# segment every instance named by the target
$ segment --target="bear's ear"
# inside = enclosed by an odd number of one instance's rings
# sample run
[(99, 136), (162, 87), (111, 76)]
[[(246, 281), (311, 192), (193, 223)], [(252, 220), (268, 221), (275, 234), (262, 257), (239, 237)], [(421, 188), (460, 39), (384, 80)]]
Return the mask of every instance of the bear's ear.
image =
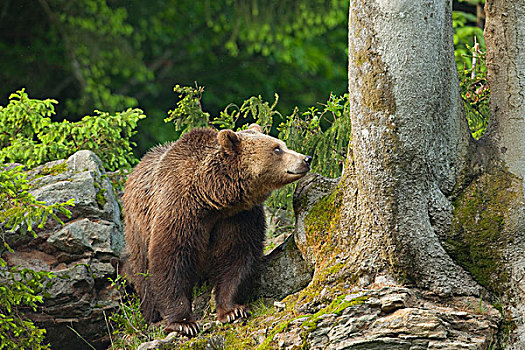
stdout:
[(230, 129), (226, 129), (219, 132), (217, 137), (220, 144), (227, 152), (232, 153), (230, 152), (235, 152), (240, 144), (240, 140), (237, 134), (231, 130)]
[(263, 133), (262, 127), (259, 125), (255, 123), (252, 123), (248, 128), (248, 130), (252, 130), (256, 131), (260, 133)]

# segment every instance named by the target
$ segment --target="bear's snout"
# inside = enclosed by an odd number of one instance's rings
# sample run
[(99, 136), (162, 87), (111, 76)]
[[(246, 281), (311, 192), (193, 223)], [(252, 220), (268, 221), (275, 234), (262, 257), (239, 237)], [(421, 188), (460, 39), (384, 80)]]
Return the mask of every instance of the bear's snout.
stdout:
[(312, 158), (311, 156), (306, 156), (295, 152), (291, 152), (292, 157), (289, 168), (288, 167), (287, 173), (290, 175), (298, 175), (303, 176), (310, 171), (310, 169)]

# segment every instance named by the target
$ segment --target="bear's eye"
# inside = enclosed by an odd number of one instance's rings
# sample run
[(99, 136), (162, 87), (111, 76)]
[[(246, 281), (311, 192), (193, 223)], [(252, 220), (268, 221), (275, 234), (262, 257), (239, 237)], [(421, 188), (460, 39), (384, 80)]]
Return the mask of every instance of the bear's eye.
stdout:
[(279, 155), (282, 154), (282, 149), (278, 146), (277, 145), (274, 149), (274, 152)]

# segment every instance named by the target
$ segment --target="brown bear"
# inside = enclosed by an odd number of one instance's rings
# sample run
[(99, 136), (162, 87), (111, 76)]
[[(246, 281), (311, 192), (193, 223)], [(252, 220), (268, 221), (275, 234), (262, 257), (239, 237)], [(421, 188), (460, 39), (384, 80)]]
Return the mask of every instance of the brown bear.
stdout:
[(249, 313), (242, 304), (242, 293), (261, 267), (266, 226), (262, 204), (272, 191), (302, 177), (309, 171), (311, 158), (288, 149), (283, 141), (262, 133), (260, 125), (252, 124), (249, 129), (237, 133), (231, 130), (195, 129), (181, 137), (178, 141), (154, 148), (146, 154), (127, 180), (123, 197), (125, 220), (125, 233), (127, 256), (124, 271), (139, 294), (143, 315), (148, 323), (163, 321), (168, 331), (177, 331), (189, 336), (197, 335), (198, 329), (191, 308), (193, 286), (205, 277), (215, 289), (217, 316), (220, 322), (230, 322), (240, 317), (248, 317)]

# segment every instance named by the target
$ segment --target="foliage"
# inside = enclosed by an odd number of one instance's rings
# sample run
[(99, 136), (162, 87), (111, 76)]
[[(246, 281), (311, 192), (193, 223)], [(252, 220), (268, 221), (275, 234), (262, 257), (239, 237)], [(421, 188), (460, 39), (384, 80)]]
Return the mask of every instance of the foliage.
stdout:
[[(163, 120), (166, 122), (173, 122), (175, 127), (175, 131), (179, 132), (180, 131), (184, 132), (199, 127), (206, 127), (209, 123), (209, 113), (202, 112), (201, 102), (202, 94), (205, 88), (196, 86), (196, 88), (188, 87), (183, 87), (176, 85), (173, 90), (178, 94), (180, 100), (176, 103), (176, 108), (168, 113), (168, 117)], [(184, 116), (184, 118), (180, 118), (179, 116)]]
[(66, 120), (60, 123), (52, 121), (50, 117), (55, 113), (54, 105), (58, 102), (51, 99), (42, 100), (30, 99), (24, 89), (10, 95), (9, 105), (0, 107), (0, 162), (24, 162), (29, 168), (48, 161), (65, 158), (81, 149), (90, 149), (98, 155), (107, 169), (114, 170), (120, 167), (129, 167), (136, 161), (131, 148), (135, 144), (129, 140), (133, 134), (138, 120), (145, 118), (141, 110), (137, 109), (131, 109), (113, 114), (97, 111), (95, 116), (85, 116), (80, 122), (70, 122)]
[(169, 0), (151, 0), (147, 2), (136, 0), (78, 0), (74, 2), (59, 0), (13, 0), (2, 3), (0, 14), (0, 64), (3, 68), (0, 72), (0, 104), (4, 104), (9, 92), (25, 87), (36, 97), (51, 97), (62, 102), (57, 108), (58, 117), (76, 120), (95, 109), (112, 112), (140, 105), (151, 119), (140, 125), (140, 154), (153, 145), (173, 137), (163, 126), (162, 120), (170, 106), (170, 90), (173, 77), (188, 86), (197, 80), (208, 85), (206, 104), (216, 115), (223, 101), (240, 101), (247, 96), (258, 94), (271, 98), (275, 90), (284, 98), (280, 108), (291, 110), (296, 104), (302, 106), (321, 99), (325, 91), (333, 90), (342, 93), (346, 86), (347, 17), (348, 3), (344, 0), (316, 0), (299, 2), (222, 0), (217, 1)]
[(49, 205), (41, 201), (37, 201), (33, 195), (29, 192), (31, 186), (28, 181), (27, 175), (21, 166), (6, 170), (0, 168), (0, 222), (4, 228), (13, 229), (20, 229), (34, 234), (32, 226), (36, 223), (39, 228), (43, 228), (49, 217), (61, 223), (61, 221), (57, 214), (61, 214), (66, 216), (70, 213), (67, 207), (74, 204), (73, 199), (63, 203), (57, 203)]
[[(312, 50), (312, 55), (316, 49), (312, 47), (304, 47), (305, 40), (317, 35), (321, 35), (345, 22), (347, 15), (347, 5), (344, 1), (332, 0), (323, 0), (304, 2), (292, 2), (283, 6), (283, 2), (275, 0), (271, 1), (257, 1), (247, 2), (239, 0), (227, 0), (225, 13), (236, 15), (211, 16), (211, 13), (207, 13), (207, 22), (215, 31), (232, 33), (225, 44), (226, 49), (233, 55), (237, 55), (242, 48), (251, 53), (261, 53), (264, 57), (273, 54), (278, 59), (285, 62), (308, 59), (305, 50)], [(303, 64), (307, 66), (314, 64), (306, 60)], [(301, 50), (296, 50), (301, 46)], [(321, 49), (317, 48), (318, 53)]]
[[(79, 122), (53, 122), (50, 117), (54, 114), (54, 106), (57, 102), (50, 99), (44, 100), (30, 99), (23, 89), (10, 95), (10, 102), (6, 107), (0, 106), (0, 162), (21, 162), (32, 167), (47, 161), (66, 157), (81, 149), (91, 149), (100, 157), (107, 168), (130, 167), (135, 160), (131, 150), (133, 143), (129, 140), (138, 121), (145, 117), (140, 110), (132, 109), (113, 114), (98, 112), (96, 116), (86, 116)], [(40, 271), (17, 267), (8, 267), (5, 260), (0, 259), (0, 279), (3, 283), (0, 287), (0, 348), (49, 348), (44, 343), (45, 330), (37, 328), (32, 321), (23, 318), (23, 310), (30, 309), (36, 310), (38, 304), (43, 302), (45, 291), (55, 276), (52, 272)], [(30, 192), (31, 184), (22, 166), (9, 169), (3, 166), (0, 170), (0, 216), (5, 250), (13, 252), (5, 240), (5, 235), (32, 233), (35, 238), (34, 228), (42, 229), (49, 218), (61, 223), (60, 217), (71, 215), (67, 207), (74, 205), (73, 200), (49, 205), (36, 199)], [(46, 170), (55, 171), (54, 167)]]
[[(4, 2), (0, 16), (0, 64), (3, 68), (0, 74), (0, 104), (4, 104), (8, 94), (24, 85), (36, 97), (51, 97), (62, 102), (57, 108), (57, 119), (77, 120), (95, 108), (112, 112), (139, 105), (147, 112), (149, 119), (139, 125), (140, 133), (135, 136), (135, 141), (139, 140), (137, 154), (142, 154), (153, 145), (172, 139), (174, 135), (162, 122), (171, 100), (169, 89), (174, 76), (182, 85), (190, 85), (196, 80), (208, 86), (204, 102), (212, 115), (217, 115), (227, 100), (239, 103), (248, 96), (259, 95), (270, 100), (277, 90), (280, 96), (279, 113), (288, 114), (298, 105), (302, 111), (314, 101), (322, 101), (327, 91), (344, 94), (347, 84), (347, 40), (348, 0), (315, 0), (297, 2), (224, 0), (220, 1), (152, 0), (146, 3), (138, 0), (78, 0), (73, 3), (61, 0), (19, 0)], [(455, 50), (459, 69), (468, 68), (472, 61), (462, 56), (468, 52), (466, 45), (474, 46), (474, 34), (484, 50), (482, 31), (476, 24), (476, 8), (483, 0), (456, 1), (454, 5)]]
[[(23, 310), (29, 308), (36, 312), (38, 304), (42, 303), (45, 289), (49, 287), (50, 281), (55, 275), (51, 272), (33, 270), (16, 266), (8, 267), (6, 261), (0, 257), (0, 349), (12, 349), (16, 348), (25, 349), (48, 349), (47, 345), (43, 344), (45, 334), (45, 330), (39, 328), (30, 320), (23, 318)], [(66, 208), (74, 204), (72, 200), (47, 206), (44, 202), (37, 201), (29, 191), (30, 187), (26, 174), (21, 167), (6, 169), (2, 167), (0, 171), (0, 221), (3, 234), (19, 230), (22, 234), (26, 231), (32, 233), (36, 237), (32, 227), (42, 228), (49, 217), (61, 223), (58, 213), (69, 217), (70, 211)], [(11, 247), (4, 241), (4, 248), (12, 252)]]
[(487, 70), (485, 62), (485, 54), (477, 45), (473, 47), (468, 47), (470, 54), (465, 57), (469, 57), (471, 62), (470, 68), (465, 68), (459, 72), (461, 94), (470, 130), (475, 139), (479, 139), (486, 131), (488, 124), (490, 108), (489, 101), (490, 91), (487, 82)]
[(59, 0), (20, 0), (7, 2), (2, 6), (3, 16), (0, 32), (0, 49), (4, 54), (0, 60), (4, 69), (0, 74), (5, 85), (0, 91), (4, 94), (25, 85), (38, 95), (59, 97), (69, 113), (80, 115), (94, 109), (94, 106), (112, 111), (137, 105), (137, 99), (113, 89), (123, 81), (134, 80), (144, 82), (153, 77), (142, 60), (142, 53), (135, 50), (132, 25), (127, 22), (127, 9), (120, 7), (113, 7), (105, 0), (86, 0), (71, 2)]
[(278, 128), (279, 131), (278, 138), (284, 140), (294, 149), (301, 153), (313, 156), (312, 165), (312, 171), (328, 177), (337, 177), (341, 175), (345, 159), (350, 136), (350, 123), (348, 94), (341, 96), (330, 94), (328, 101), (324, 104), (320, 104), (320, 108), (314, 107), (310, 107), (307, 111), (300, 113), (297, 109), (280, 124)]
[(474, 8), (470, 12), (459, 10), (453, 11), (454, 47), (454, 52), (458, 71), (465, 69), (472, 69), (472, 61), (469, 56), (471, 55), (470, 47), (473, 47), (477, 43), (479, 44), (482, 51), (486, 51), (485, 42), (483, 35), (483, 29), (479, 22), (482, 20), (481, 15), (472, 13), (474, 12), (480, 7), (484, 5), (485, 0), (460, 0), (459, 3), (465, 3), (464, 5), (465, 9)]
[(161, 328), (157, 326), (153, 326), (149, 328), (140, 311), (140, 300), (136, 294), (130, 292), (128, 287), (126, 278), (118, 274), (115, 279), (110, 279), (111, 285), (119, 294), (120, 301), (119, 304), (119, 310), (111, 315), (108, 319), (112, 331), (111, 334), (115, 337), (110, 337), (112, 346), (110, 348), (117, 349), (128, 348), (131, 346), (135, 347), (144, 342), (152, 340), (166, 335)]
[(36, 311), (37, 305), (43, 302), (43, 290), (49, 287), (50, 281), (55, 276), (53, 273), (45, 271), (36, 271), (25, 268), (14, 267), (8, 268), (5, 261), (0, 258), (0, 279), (2, 283), (0, 287), (0, 349), (48, 349), (48, 345), (43, 344), (46, 331), (36, 326), (32, 321), (25, 318), (21, 313), (21, 309), (29, 307)]
[[(241, 129), (251, 122), (259, 123), (265, 132), (271, 133), (275, 130), (274, 135), (287, 143), (290, 148), (298, 152), (313, 156), (312, 171), (328, 177), (337, 177), (341, 175), (350, 136), (350, 124), (348, 94), (340, 97), (331, 94), (326, 104), (322, 104), (318, 107), (310, 107), (306, 112), (300, 112), (297, 107), (289, 116), (283, 117), (276, 109), (278, 98), (277, 93), (273, 103), (262, 100), (261, 96), (248, 98), (240, 107), (234, 104), (230, 104), (217, 116), (210, 119), (209, 114), (202, 112), (201, 105), (201, 100), (204, 89), (200, 87), (182, 87), (178, 85), (174, 88), (181, 98), (177, 104), (177, 108), (171, 111), (165, 121), (174, 123), (175, 130), (183, 133), (197, 127), (217, 125), (221, 128)], [(292, 196), (295, 186), (286, 186), (272, 194), (267, 203), (271, 210), (286, 209), (288, 216), (292, 215)]]

